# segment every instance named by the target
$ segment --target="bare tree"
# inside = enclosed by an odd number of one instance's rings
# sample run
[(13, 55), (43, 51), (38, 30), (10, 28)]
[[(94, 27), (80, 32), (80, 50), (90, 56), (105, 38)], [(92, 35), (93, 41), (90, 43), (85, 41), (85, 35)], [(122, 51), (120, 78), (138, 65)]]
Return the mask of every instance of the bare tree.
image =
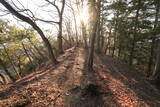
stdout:
[[(76, 16), (76, 12), (75, 8), (74, 8), (71, 0), (69, 0), (69, 4), (67, 6), (71, 9), (73, 17), (74, 25), (75, 30), (76, 42), (76, 47), (78, 44), (78, 39), (79, 41), (78, 34), (79, 36), (78, 31), (77, 20)], [(78, 12), (79, 12), (79, 2), (81, 1), (77, 0), (75, 2)], [(83, 4), (83, 1), (80, 2)]]
[(10, 12), (15, 16), (25, 22), (29, 24), (38, 32), (42, 39), (48, 51), (50, 59), (51, 59), (54, 64), (57, 64), (57, 61), (54, 55), (51, 45), (49, 41), (45, 36), (43, 32), (37, 25), (37, 24), (28, 17), (24, 15), (21, 14), (17, 11), (8, 3), (4, 0), (0, 0), (0, 2), (3, 6), (9, 10), (9, 12)]
[(63, 16), (65, 5), (65, 0), (62, 0), (62, 6), (60, 9), (56, 4), (56, 0), (55, 0), (52, 2), (48, 0), (44, 0), (46, 1), (56, 8), (57, 12), (58, 12), (59, 20), (56, 24), (58, 24), (59, 28), (59, 32), (57, 40), (58, 40), (58, 48), (59, 54), (65, 53), (63, 52), (63, 48), (62, 43), (63, 45), (62, 38), (62, 26), (63, 20)]

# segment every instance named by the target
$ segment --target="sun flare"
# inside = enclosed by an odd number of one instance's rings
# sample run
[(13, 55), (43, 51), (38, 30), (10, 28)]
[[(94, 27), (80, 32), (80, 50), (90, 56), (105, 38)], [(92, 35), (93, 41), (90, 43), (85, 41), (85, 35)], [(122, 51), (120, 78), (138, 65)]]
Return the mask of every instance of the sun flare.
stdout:
[(81, 22), (83, 22), (85, 24), (89, 23), (88, 22), (89, 15), (88, 10), (89, 9), (85, 8), (79, 13), (78, 21)]

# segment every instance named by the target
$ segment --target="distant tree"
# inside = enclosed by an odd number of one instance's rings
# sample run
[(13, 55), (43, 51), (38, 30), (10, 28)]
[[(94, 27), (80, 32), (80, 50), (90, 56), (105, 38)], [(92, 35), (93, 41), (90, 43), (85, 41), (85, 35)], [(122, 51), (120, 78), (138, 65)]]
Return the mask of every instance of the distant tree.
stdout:
[(52, 2), (48, 0), (44, 0), (46, 1), (56, 8), (57, 12), (58, 12), (59, 20), (59, 21), (55, 23), (58, 24), (59, 28), (59, 32), (58, 36), (57, 40), (58, 38), (58, 48), (59, 54), (65, 53), (63, 51), (63, 45), (62, 47), (63, 43), (62, 41), (63, 41), (62, 37), (63, 39), (62, 34), (62, 28), (63, 20), (63, 16), (65, 5), (65, 0), (60, 1), (62, 2), (62, 6), (60, 9), (57, 4), (56, 6), (56, 0), (55, 0)]
[(3, 69), (5, 72), (9, 77), (12, 81), (15, 81), (14, 77), (12, 76), (5, 65), (5, 64), (1, 58), (0, 59), (0, 65)]

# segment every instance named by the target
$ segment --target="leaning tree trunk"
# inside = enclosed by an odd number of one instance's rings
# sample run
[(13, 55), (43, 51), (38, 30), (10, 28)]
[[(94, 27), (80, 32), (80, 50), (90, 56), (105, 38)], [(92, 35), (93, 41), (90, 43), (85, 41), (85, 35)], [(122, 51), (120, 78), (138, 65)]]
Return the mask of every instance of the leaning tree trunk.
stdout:
[(18, 65), (17, 65), (19, 69), (20, 73), (19, 73), (21, 77), (22, 75), (22, 71), (23, 73), (21, 66), (21, 56), (17, 56), (18, 60)]
[(32, 59), (31, 59), (29, 54), (28, 53), (26, 48), (23, 42), (22, 41), (22, 46), (25, 53), (28, 58), (31, 65), (33, 66), (33, 64)]
[(2, 77), (3, 84), (6, 84), (6, 80), (4, 76), (1, 74), (0, 75), (1, 79)]
[(7, 69), (7, 68), (4, 63), (2, 59), (0, 57), (0, 65), (9, 77), (11, 80), (11, 81), (15, 81), (14, 77), (13, 77)]
[(8, 3), (4, 0), (0, 0), (0, 3), (5, 7), (14, 15), (18, 18), (25, 22), (29, 24), (38, 32), (42, 39), (44, 43), (44, 44), (46, 47), (48, 51), (49, 56), (53, 63), (56, 64), (58, 63), (55, 57), (53, 52), (52, 47), (49, 41), (45, 36), (42, 30), (38, 27), (36, 23), (31, 20), (30, 18), (25, 16), (21, 14), (17, 11)]
[[(33, 49), (29, 49), (30, 54), (29, 54), (31, 58), (32, 56), (32, 59), (34, 59), (38, 61), (39, 61), (39, 59), (36, 55)], [(38, 64), (38, 62), (35, 63)]]
[(21, 77), (15, 66), (15, 65), (8, 52), (5, 45), (3, 43), (2, 45), (3, 47), (9, 61), (12, 66), (15, 73), (16, 75), (17, 73), (18, 78), (22, 78)]
[(42, 58), (44, 58), (44, 56), (38, 48), (31, 40), (29, 37), (28, 39), (31, 44), (35, 49)]
[(95, 0), (89, 0), (90, 5), (91, 17), (92, 18), (90, 22), (91, 32), (90, 34), (91, 38), (90, 44), (88, 57), (87, 62), (87, 70), (89, 71), (93, 71), (93, 64), (94, 50), (95, 39), (96, 35), (96, 31), (97, 27), (96, 28), (97, 22), (97, 15), (96, 4)]

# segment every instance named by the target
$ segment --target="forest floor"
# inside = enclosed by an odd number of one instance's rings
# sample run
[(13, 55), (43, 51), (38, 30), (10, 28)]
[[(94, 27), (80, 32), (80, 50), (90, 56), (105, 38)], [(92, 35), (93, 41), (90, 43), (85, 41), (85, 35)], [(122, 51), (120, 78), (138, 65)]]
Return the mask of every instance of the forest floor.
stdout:
[[(4, 85), (0, 87), (0, 107), (7, 107), (11, 106), (16, 107), (160, 107), (160, 92), (146, 80), (142, 74), (134, 69), (129, 67), (128, 65), (117, 59), (102, 54), (102, 55), (95, 56), (94, 64), (94, 68), (95, 72), (87, 72), (85, 68), (85, 59), (86, 55), (85, 51), (81, 48), (72, 48), (67, 50), (64, 54), (58, 57), (59, 64), (55, 66), (52, 65), (50, 61), (45, 62), (38, 68), (37, 68), (36, 72), (30, 74), (18, 80), (13, 84)], [(98, 87), (99, 93), (94, 95), (87, 93), (82, 95), (80, 90), (83, 90), (89, 84), (93, 84)]]

